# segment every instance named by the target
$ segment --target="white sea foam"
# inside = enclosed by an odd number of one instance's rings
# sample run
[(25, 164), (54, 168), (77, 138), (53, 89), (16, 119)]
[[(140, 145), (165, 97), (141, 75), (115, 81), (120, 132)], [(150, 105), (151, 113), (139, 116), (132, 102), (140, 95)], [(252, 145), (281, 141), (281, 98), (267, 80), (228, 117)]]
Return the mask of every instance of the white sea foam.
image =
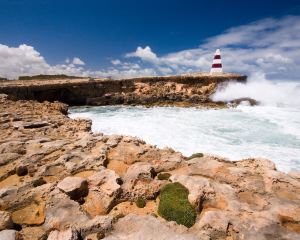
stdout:
[(271, 106), (285, 106), (300, 107), (300, 83), (295, 81), (272, 81), (265, 79), (264, 74), (258, 73), (251, 76), (246, 84), (233, 82), (229, 83), (225, 88), (221, 87), (212, 97), (213, 100), (218, 101), (228, 101), (240, 98), (248, 97), (256, 100), (260, 102), (261, 104)]
[(87, 117), (93, 120), (92, 130), (103, 132), (107, 134), (117, 134), (137, 136), (152, 144), (162, 147), (168, 146), (187, 155), (197, 152), (202, 152), (219, 155), (225, 157), (235, 160), (251, 157), (262, 157), (270, 159), (275, 162), (278, 169), (287, 172), (291, 170), (295, 170), (300, 171), (300, 108), (286, 107), (268, 106), (267, 105), (254, 107), (242, 106), (233, 109), (215, 110), (204, 110), (192, 108), (153, 108), (110, 106), (104, 107), (86, 107), (72, 108), (70, 116), (74, 118), (79, 117)]

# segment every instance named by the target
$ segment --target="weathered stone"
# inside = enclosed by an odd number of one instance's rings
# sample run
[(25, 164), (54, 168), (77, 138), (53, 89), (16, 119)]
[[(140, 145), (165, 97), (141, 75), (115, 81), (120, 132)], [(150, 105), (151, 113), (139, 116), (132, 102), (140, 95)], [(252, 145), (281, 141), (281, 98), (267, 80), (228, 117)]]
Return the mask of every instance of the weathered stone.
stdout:
[(77, 200), (81, 198), (86, 196), (88, 193), (88, 185), (86, 180), (82, 178), (78, 177), (67, 177), (61, 181), (57, 186), (60, 190), (67, 194), (73, 200)]
[(15, 153), (3, 153), (1, 154), (0, 155), (0, 166), (4, 165), (17, 159), (22, 155)]
[(208, 179), (201, 177), (196, 176), (178, 175), (172, 175), (169, 179), (173, 182), (178, 182), (185, 186), (189, 191), (189, 193), (188, 198), (191, 203), (196, 206), (203, 197), (209, 198), (208, 197), (209, 195), (213, 195), (215, 192)]
[(120, 181), (119, 175), (116, 175), (114, 171), (101, 167), (99, 171), (88, 178), (89, 188), (89, 193), (85, 200), (83, 207), (92, 217), (96, 216), (98, 214), (104, 214), (112, 208), (116, 199), (121, 191), (121, 186), (116, 182)]
[[(86, 238), (107, 236), (108, 239), (171, 239), (299, 239), (300, 234), (299, 225), (300, 187), (299, 174), (277, 172), (275, 166), (271, 161), (263, 159), (249, 159), (241, 161), (230, 161), (221, 157), (205, 154), (201, 157), (189, 160), (180, 153), (168, 148), (160, 149), (135, 138), (90, 133), (91, 121), (70, 119), (66, 116), (67, 108), (66, 104), (30, 101), (13, 101), (6, 99), (4, 104), (0, 104), (0, 169), (0, 207), (11, 214), (15, 223), (14, 228), (22, 228), (19, 232), (25, 240), (42, 238), (55, 229), (60, 232), (73, 227)], [(167, 172), (172, 175), (169, 181), (180, 182), (189, 190), (189, 200), (199, 212), (194, 226), (188, 230), (179, 226), (174, 222), (167, 222), (160, 218), (145, 216), (151, 214), (157, 217), (158, 194), (160, 190), (168, 181), (161, 181), (154, 177), (153, 168), (156, 173)], [(132, 85), (132, 95), (124, 96), (121, 100), (128, 104), (140, 101), (146, 104), (151, 104), (160, 99), (160, 93), (171, 101), (182, 99), (193, 104), (199, 101), (206, 101), (203, 92), (211, 93), (217, 84), (208, 79), (204, 86), (191, 87), (190, 83), (178, 82), (162, 83), (136, 82)], [(46, 127), (24, 128), (24, 124), (44, 121), (50, 124)], [(108, 215), (114, 217), (115, 230), (110, 229), (111, 224), (110, 219), (106, 228), (102, 221)], [(139, 197), (146, 199), (146, 207), (138, 208), (134, 202)], [(28, 175), (18, 173), (16, 167), (27, 166)], [(63, 184), (64, 179), (71, 176), (80, 177), (80, 181), (67, 181)], [(109, 94), (110, 101), (119, 101), (118, 94)], [(78, 192), (74, 202), (67, 193)], [(140, 214), (139, 218), (129, 217), (131, 213)], [(157, 90), (158, 95), (151, 93), (153, 86)], [(87, 186), (89, 190), (87, 197), (83, 192), (87, 191)], [(82, 185), (86, 186), (82, 192)]]
[(51, 232), (50, 233), (47, 239), (48, 240), (80, 240), (79, 235), (76, 229), (74, 228), (70, 228), (68, 229), (63, 231), (59, 231), (55, 230)]
[(88, 217), (82, 210), (79, 204), (72, 200), (62, 193), (58, 191), (53, 191), (46, 205), (46, 219), (44, 225), (43, 225), (45, 229), (63, 229), (69, 226), (74, 226), (79, 223), (82, 223), (88, 221)]
[(124, 177), (124, 179), (128, 180), (143, 179), (151, 179), (155, 177), (156, 175), (156, 173), (152, 165), (148, 163), (140, 162), (139, 162), (130, 166), (127, 171)]
[(0, 211), (0, 231), (6, 229), (8, 229), (13, 228), (13, 224), (11, 216), (12, 215), (8, 212), (4, 211)]
[(22, 208), (17, 210), (12, 213), (12, 218), (13, 222), (19, 224), (34, 225), (38, 225), (42, 224), (45, 220), (45, 203), (43, 200), (39, 199), (33, 199), (29, 204)]
[(154, 239), (164, 239), (185, 240), (194, 240), (198, 239), (198, 238), (190, 234), (180, 232), (180, 229), (175, 227), (171, 228), (156, 218), (152, 216), (141, 216), (130, 214), (123, 218), (119, 219), (117, 223), (114, 225), (114, 229), (109, 236), (108, 236), (103, 239), (108, 240), (135, 239), (151, 240)]
[(0, 240), (16, 240), (16, 238), (17, 232), (14, 230), (2, 230), (4, 231), (0, 231)]
[(47, 238), (47, 232), (41, 227), (24, 227), (26, 228), (22, 228), (21, 235), (24, 238), (21, 240), (43, 240)]
[(111, 216), (96, 216), (96, 217), (82, 224), (78, 224), (77, 227), (79, 230), (82, 237), (85, 238), (87, 235), (95, 233), (103, 233), (107, 232), (112, 229), (112, 225), (113, 219)]

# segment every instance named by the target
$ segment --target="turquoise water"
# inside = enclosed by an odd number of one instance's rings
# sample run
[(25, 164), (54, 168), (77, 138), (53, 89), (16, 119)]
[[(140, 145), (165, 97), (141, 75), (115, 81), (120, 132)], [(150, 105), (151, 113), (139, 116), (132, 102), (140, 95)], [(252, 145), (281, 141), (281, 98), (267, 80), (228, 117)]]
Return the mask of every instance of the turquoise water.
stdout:
[(274, 162), (279, 170), (287, 172), (294, 170), (300, 171), (300, 110), (296, 108), (279, 107), (271, 106), (258, 106), (254, 107), (244, 106), (240, 106), (232, 109), (216, 110), (207, 110), (191, 108), (170, 108), (166, 107), (152, 108), (135, 107), (113, 106), (106, 106), (104, 107), (76, 107), (70, 109), (70, 117), (75, 118), (80, 117), (92, 119), (93, 123), (92, 128), (93, 132), (102, 132), (106, 134), (118, 134), (136, 136), (141, 138), (147, 142), (162, 147), (170, 147), (187, 155), (197, 152), (202, 152), (226, 157), (232, 160), (238, 160), (251, 157), (261, 157), (270, 159)]

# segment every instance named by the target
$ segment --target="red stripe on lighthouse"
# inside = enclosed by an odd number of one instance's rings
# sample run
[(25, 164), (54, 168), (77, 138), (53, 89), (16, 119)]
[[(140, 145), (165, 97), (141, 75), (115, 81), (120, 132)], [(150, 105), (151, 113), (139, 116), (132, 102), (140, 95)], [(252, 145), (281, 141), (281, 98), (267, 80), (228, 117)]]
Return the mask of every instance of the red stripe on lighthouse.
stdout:
[(214, 59), (221, 59), (221, 56), (220, 55), (216, 55), (215, 54)]
[(212, 68), (222, 68), (222, 64), (220, 64), (214, 63), (213, 65), (212, 63)]

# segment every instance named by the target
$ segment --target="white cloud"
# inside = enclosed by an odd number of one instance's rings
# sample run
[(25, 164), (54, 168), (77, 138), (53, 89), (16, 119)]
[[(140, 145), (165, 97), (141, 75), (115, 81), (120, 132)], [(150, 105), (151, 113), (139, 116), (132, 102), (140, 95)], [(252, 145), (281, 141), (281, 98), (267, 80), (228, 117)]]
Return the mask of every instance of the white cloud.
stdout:
[[(216, 48), (221, 48), (223, 61), (224, 70), (228, 72), (237, 72), (250, 75), (256, 72), (263, 72), (270, 79), (299, 79), (300, 71), (299, 65), (300, 63), (300, 16), (287, 16), (280, 19), (275, 19), (271, 18), (265, 19), (245, 25), (231, 28), (219, 35), (208, 39), (197, 48), (168, 54), (158, 57), (149, 47), (143, 48), (139, 46), (135, 52), (125, 55), (128, 57), (138, 57), (142, 60), (152, 64), (154, 68), (160, 70), (162, 65), (171, 69), (176, 73), (181, 73), (187, 71), (209, 71), (213, 53)], [(158, 72), (164, 73), (162, 70)]]
[(41, 56), (39, 52), (35, 50), (32, 46), (30, 46), (23, 44), (17, 47), (11, 47), (4, 45), (0, 44), (0, 76), (5, 77), (11, 79), (15, 79), (22, 75), (50, 74), (62, 74), (83, 76), (87, 76), (89, 74), (81, 67), (77, 67), (71, 63), (52, 65), (48, 64), (45, 59)]
[(209, 71), (211, 65), (213, 54), (216, 48), (221, 48), (222, 54), (223, 67), (226, 72), (237, 72), (249, 75), (258, 72), (264, 73), (267, 79), (280, 79), (284, 80), (299, 79), (300, 73), (300, 16), (287, 16), (280, 19), (268, 18), (245, 25), (231, 28), (216, 36), (207, 39), (199, 47), (171, 53), (160, 56), (153, 52), (149, 46), (144, 47), (138, 46), (136, 51), (125, 54), (126, 61), (122, 61), (117, 59), (111, 61), (112, 66), (106, 69), (90, 70), (83, 67), (84, 63), (80, 58), (76, 57), (71, 61), (65, 61), (65, 64), (51, 65), (47, 63), (43, 56), (31, 46), (23, 44), (18, 47), (11, 47), (0, 44), (0, 76), (11, 78), (15, 78), (20, 75), (49, 74), (61, 73), (70, 75), (91, 76), (110, 76), (114, 78), (157, 75), (179, 74), (194, 71)]
[(111, 62), (113, 65), (117, 65), (121, 64), (121, 61), (118, 59), (114, 59), (116, 60), (112, 60)]
[(137, 47), (136, 51), (131, 53), (126, 54), (126, 57), (137, 57), (142, 59), (143, 60), (153, 62), (153, 63), (157, 63), (159, 61), (157, 55), (153, 52), (149, 46), (147, 46), (144, 48), (140, 47)]
[(85, 65), (85, 64), (80, 58), (76, 57), (74, 57), (72, 63), (75, 65)]

